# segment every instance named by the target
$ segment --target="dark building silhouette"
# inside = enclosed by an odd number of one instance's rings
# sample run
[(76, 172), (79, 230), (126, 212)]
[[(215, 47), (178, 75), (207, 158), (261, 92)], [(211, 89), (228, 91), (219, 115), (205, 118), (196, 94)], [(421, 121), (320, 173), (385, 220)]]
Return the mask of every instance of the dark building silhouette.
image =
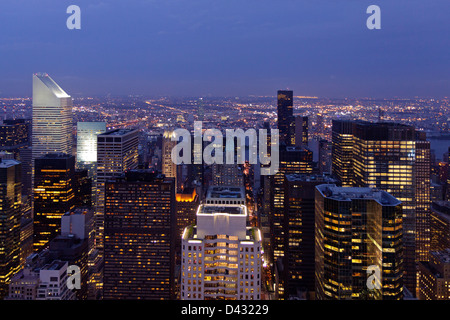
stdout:
[(297, 147), (280, 145), (279, 166), (279, 171), (274, 175), (270, 177), (270, 204), (271, 206), (269, 218), (270, 225), (271, 245), (271, 251), (270, 255), (273, 261), (284, 256), (285, 235), (284, 220), (285, 206), (284, 208), (285, 197), (284, 174), (311, 174), (313, 169), (312, 167), (313, 157), (312, 151), (305, 147)]
[(287, 90), (279, 90), (277, 96), (277, 103), (278, 121), (277, 126), (279, 130), (280, 139), (280, 143), (284, 142), (287, 145), (293, 145), (292, 141), (296, 138), (292, 135), (295, 133), (295, 121), (293, 115), (293, 91)]
[(285, 253), (282, 262), (282, 272), (279, 276), (279, 287), (284, 289), (284, 295), (282, 298), (287, 299), (298, 297), (299, 293), (304, 294), (310, 299), (314, 299), (315, 283), (314, 279), (315, 269), (315, 245), (314, 241), (315, 219), (315, 186), (322, 184), (333, 183), (335, 180), (325, 176), (313, 174), (285, 174), (284, 179), (285, 198), (284, 205), (284, 241)]

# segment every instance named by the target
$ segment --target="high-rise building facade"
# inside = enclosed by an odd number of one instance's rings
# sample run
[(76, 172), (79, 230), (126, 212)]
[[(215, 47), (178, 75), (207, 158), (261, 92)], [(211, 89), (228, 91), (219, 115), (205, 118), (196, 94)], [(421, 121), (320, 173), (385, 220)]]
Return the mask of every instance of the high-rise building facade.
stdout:
[(20, 268), (20, 234), (21, 212), (21, 167), (20, 162), (13, 160), (0, 160), (0, 300), (8, 294), (8, 285), (12, 277)]
[(295, 146), (308, 146), (308, 138), (309, 124), (308, 117), (306, 116), (295, 116)]
[[(333, 120), (333, 173), (340, 181), (343, 186), (366, 187), (378, 188), (387, 192), (402, 202), (403, 210), (403, 222), (404, 268), (405, 272), (404, 283), (408, 290), (412, 293), (416, 292), (418, 252), (418, 243), (425, 249), (429, 240), (427, 224), (427, 204), (429, 204), (429, 173), (427, 176), (427, 168), (429, 164), (429, 150), (426, 141), (417, 141), (415, 127), (396, 123), (373, 123), (362, 121), (349, 121)], [(423, 239), (417, 243), (416, 238)]]
[(430, 235), (431, 233), (430, 250), (433, 251), (441, 251), (450, 248), (450, 201), (436, 201), (431, 204), (430, 223)]
[(334, 120), (332, 123), (332, 172), (342, 186), (354, 186), (353, 169), (353, 121), (338, 121)]
[(280, 298), (285, 299), (289, 299), (301, 296), (305, 294), (310, 299), (314, 299), (315, 285), (315, 245), (314, 241), (315, 219), (315, 185), (334, 183), (334, 180), (325, 176), (313, 174), (285, 174), (284, 179), (285, 198), (284, 205), (284, 257), (277, 261), (278, 277), (278, 285), (277, 292)]
[(89, 176), (92, 180), (92, 200), (94, 204), (95, 202), (96, 193), (95, 191), (97, 172), (97, 135), (101, 134), (106, 132), (106, 122), (77, 122), (77, 160), (76, 165), (77, 169), (87, 170)]
[(247, 227), (248, 214), (245, 205), (231, 204), (201, 204), (197, 213), (197, 224), (186, 228), (182, 236), (181, 295), (181, 300), (259, 300), (261, 296), (261, 273), (262, 259), (261, 234), (258, 228)]
[(97, 135), (97, 171), (96, 194), (96, 212), (95, 217), (96, 243), (96, 247), (99, 251), (101, 257), (103, 249), (103, 234), (105, 195), (105, 185), (106, 181), (121, 175), (124, 171), (136, 169), (138, 166), (138, 151), (139, 131), (134, 129), (116, 129)]
[(417, 136), (415, 148), (416, 149), (415, 172), (415, 195), (416, 227), (416, 261), (428, 261), (428, 254), (430, 250), (431, 240), (431, 222), (430, 217), (431, 195), (431, 165), (430, 142), (426, 140), (426, 136), (424, 133)]
[(32, 113), (32, 154), (34, 159), (44, 156), (49, 153), (59, 153), (72, 154), (72, 98), (47, 74), (33, 74), (33, 80)]
[(402, 211), (401, 202), (387, 192), (369, 188), (339, 187), (335, 185), (324, 184), (316, 187), (315, 204), (316, 208), (315, 231), (315, 260), (316, 298), (320, 300), (362, 299), (364, 292), (368, 291), (367, 283), (369, 275), (367, 273), (369, 267), (379, 268), (379, 290), (374, 295), (374, 299), (403, 299), (403, 276)]
[(82, 165), (85, 163), (97, 163), (97, 135), (101, 134), (106, 132), (106, 122), (77, 122), (77, 165)]
[(176, 217), (175, 212), (175, 183), (174, 179), (149, 170), (129, 170), (121, 176), (106, 182), (105, 204), (104, 255), (104, 270), (103, 299), (173, 299), (174, 278)]
[(28, 146), (29, 146), (29, 138), (30, 124), (24, 119), (18, 119), (16, 120), (3, 120), (3, 122), (0, 126), (0, 151), (6, 151), (14, 153), (15, 159), (20, 160), (19, 150)]
[(34, 164), (32, 158), (32, 148), (30, 147), (24, 147), (26, 148), (21, 148), (19, 151), (20, 161), (22, 165), (22, 194), (31, 198), (32, 194), (33, 185), (32, 182), (33, 166)]
[(34, 200), (34, 250), (38, 251), (47, 245), (49, 241), (59, 235), (61, 226), (61, 216), (74, 208), (75, 202), (75, 192), (74, 188), (75, 172), (75, 157), (70, 155), (59, 153), (54, 154), (48, 154), (42, 157), (35, 159)]
[(277, 94), (277, 115), (278, 113), (277, 127), (279, 131), (280, 139), (280, 143), (284, 143), (287, 145), (293, 145), (292, 141), (295, 141), (295, 136), (291, 136), (295, 131), (294, 124), (295, 126), (295, 121), (293, 115), (293, 91), (289, 90), (279, 90)]
[(270, 201), (271, 207), (269, 221), (270, 219), (271, 235), (271, 252), (270, 254), (274, 263), (277, 258), (281, 258), (284, 256), (285, 234), (284, 222), (285, 220), (285, 195), (284, 174), (311, 174), (313, 170), (312, 164), (313, 158), (312, 151), (305, 147), (284, 146), (280, 146), (280, 151), (279, 170), (275, 175), (270, 177), (271, 180), (270, 193), (271, 200)]
[(440, 251), (431, 251), (429, 257), (429, 261), (425, 261), (419, 262), (419, 283), (418, 287), (420, 300), (450, 300), (450, 248)]
[(318, 161), (319, 161), (318, 165), (319, 173), (322, 174), (329, 174), (331, 173), (332, 153), (331, 143), (328, 141), (324, 139), (320, 139), (319, 142), (318, 149)]
[(174, 136), (174, 131), (166, 131), (163, 133), (162, 148), (162, 172), (165, 176), (170, 177), (177, 178), (177, 167), (176, 163), (172, 159), (172, 152), (173, 148), (177, 145), (177, 141), (172, 141), (172, 137)]
[(176, 222), (177, 226), (176, 237), (176, 245), (177, 257), (179, 257), (181, 253), (181, 237), (184, 230), (187, 226), (195, 224), (196, 218), (196, 214), (198, 207), (200, 203), (199, 195), (197, 193), (195, 188), (188, 188), (176, 193)]

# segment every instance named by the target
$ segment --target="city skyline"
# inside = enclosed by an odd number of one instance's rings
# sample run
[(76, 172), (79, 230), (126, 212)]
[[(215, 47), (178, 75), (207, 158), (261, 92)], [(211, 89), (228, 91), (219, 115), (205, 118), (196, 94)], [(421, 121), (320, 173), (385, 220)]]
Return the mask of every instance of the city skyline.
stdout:
[(279, 316), (286, 306), (302, 309), (294, 300), (450, 300), (450, 85), (448, 0), (351, 1), (307, 0), (186, 1), (178, 0), (89, 0), (34, 1), (18, 0), (13, 3), (0, 2), (0, 70), (0, 300), (182, 300), (167, 309), (180, 315), (246, 314), (258, 306), (264, 315)]
[[(449, 46), (447, 37), (442, 36), (450, 32), (445, 13), (450, 5), (447, 0), (439, 0), (426, 3), (420, 0), (391, 2), (383, 0), (377, 2), (381, 9), (381, 30), (369, 30), (366, 26), (368, 1), (331, 3), (327, 1), (317, 1), (312, 4), (307, 1), (266, 1), (238, 3), (234, 1), (223, 3), (202, 0), (186, 3), (176, 0), (165, 3), (154, 1), (127, 1), (126, 5), (116, 1), (76, 1), (81, 9), (81, 30), (68, 30), (65, 25), (69, 1), (52, 2), (48, 0), (23, 6), (18, 2), (0, 4), (0, 29), (6, 30), (0, 53), (4, 57), (0, 63), (3, 74), (0, 84), (0, 95), (29, 95), (28, 74), (46, 70), (58, 79), (62, 87), (71, 87), (71, 96), (118, 94), (138, 94), (184, 96), (236, 96), (273, 94), (273, 88), (290, 89), (308, 96), (337, 97), (430, 97), (441, 98), (447, 96), (449, 66), (446, 60)], [(63, 56), (67, 63), (62, 64), (53, 63)]]

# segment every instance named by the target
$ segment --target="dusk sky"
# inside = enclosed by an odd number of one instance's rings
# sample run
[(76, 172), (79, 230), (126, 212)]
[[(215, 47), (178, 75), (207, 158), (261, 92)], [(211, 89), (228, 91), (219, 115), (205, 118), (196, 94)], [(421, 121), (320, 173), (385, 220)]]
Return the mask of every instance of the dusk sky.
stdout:
[[(140, 94), (152, 96), (224, 96), (275, 95), (278, 89), (293, 89), (294, 94), (334, 98), (343, 97), (450, 97), (450, 0), (307, 0), (89, 0), (10, 0), (0, 2), (0, 96), (31, 95), (32, 73), (46, 72), (72, 96)], [(381, 30), (370, 30), (366, 27), (367, 7), (373, 4), (381, 7)], [(73, 4), (81, 7), (81, 30), (66, 29), (67, 7)]]

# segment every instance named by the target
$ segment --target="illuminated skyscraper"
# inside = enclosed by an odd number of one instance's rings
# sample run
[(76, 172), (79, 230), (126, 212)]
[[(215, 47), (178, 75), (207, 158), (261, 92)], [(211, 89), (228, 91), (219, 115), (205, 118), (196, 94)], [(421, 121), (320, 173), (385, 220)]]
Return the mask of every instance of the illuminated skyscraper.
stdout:
[(81, 165), (85, 163), (97, 163), (97, 135), (104, 133), (106, 130), (106, 122), (77, 122), (77, 164)]
[[(411, 293), (415, 293), (418, 256), (417, 241), (419, 231), (419, 239), (428, 239), (424, 233), (427, 229), (425, 222), (427, 218), (426, 212), (429, 194), (429, 175), (426, 168), (429, 164), (429, 147), (426, 142), (416, 141), (416, 132), (414, 127), (395, 123), (373, 123), (362, 121), (344, 121), (334, 120), (333, 125), (333, 173), (341, 182), (343, 186), (368, 187), (377, 188), (387, 192), (403, 203), (403, 222), (404, 268), (405, 272), (404, 283)], [(425, 240), (421, 242), (421, 246), (426, 247)], [(419, 221), (417, 214), (417, 207), (419, 211)]]
[(103, 246), (103, 226), (104, 222), (103, 217), (104, 212), (105, 190), (105, 185), (106, 181), (115, 177), (119, 176), (126, 171), (138, 168), (138, 149), (139, 131), (132, 129), (117, 129), (106, 132), (97, 136), (97, 179), (96, 188), (97, 194), (96, 198), (97, 204), (95, 217), (96, 231), (96, 247), (99, 251), (101, 257)]
[(314, 299), (315, 283), (314, 279), (315, 269), (314, 256), (315, 248), (314, 240), (315, 220), (315, 186), (326, 183), (326, 184), (333, 183), (334, 180), (326, 176), (310, 174), (286, 174), (284, 179), (285, 199), (284, 204), (285, 208), (284, 219), (284, 258), (277, 261), (277, 281), (278, 285), (277, 292), (281, 298), (286, 299), (297, 297), (301, 294), (306, 294), (310, 299)]
[(77, 122), (77, 160), (76, 165), (77, 169), (87, 170), (88, 174), (92, 181), (92, 199), (94, 205), (96, 201), (96, 189), (97, 167), (97, 135), (106, 132), (106, 122)]
[[(444, 198), (448, 201), (450, 201), (450, 172), (447, 177), (446, 188), (446, 198)], [(450, 146), (448, 149), (448, 157), (447, 162), (450, 168)]]
[(49, 153), (59, 153), (72, 154), (72, 98), (47, 74), (33, 74), (32, 131), (32, 149), (33, 159), (41, 157)]
[(302, 147), (287, 146), (280, 145), (280, 151), (279, 170), (275, 175), (270, 177), (273, 180), (271, 184), (271, 199), (270, 203), (272, 207), (270, 213), (271, 243), (273, 262), (277, 258), (281, 258), (284, 256), (285, 234), (284, 221), (285, 206), (284, 208), (285, 198), (284, 174), (308, 174), (312, 173), (313, 167), (312, 169), (313, 154), (308, 148)]
[(277, 127), (279, 130), (280, 139), (280, 143), (284, 143), (289, 146), (289, 145), (293, 145), (292, 140), (295, 141), (295, 137), (292, 137), (292, 133), (294, 133), (295, 120), (293, 116), (293, 91), (287, 90), (279, 90), (277, 96), (278, 101), (277, 106), (278, 118)]
[(20, 162), (13, 160), (0, 160), (0, 300), (8, 293), (8, 285), (12, 277), (20, 268), (20, 245), (21, 199), (21, 167)]
[(163, 135), (162, 146), (162, 174), (163, 174), (168, 177), (173, 177), (176, 181), (177, 175), (177, 166), (172, 160), (172, 158), (171, 153), (173, 148), (177, 145), (177, 141), (172, 141), (171, 139), (175, 132), (171, 131), (165, 131)]
[(368, 290), (367, 285), (368, 274), (367, 270), (369, 266), (375, 266), (379, 268), (380, 274), (379, 284), (381, 289), (373, 295), (375, 299), (403, 299), (403, 274), (402, 211), (401, 202), (386, 192), (370, 188), (338, 187), (334, 185), (324, 184), (316, 187), (315, 203), (316, 207), (315, 250), (316, 298), (322, 300), (361, 299), (364, 292)]
[(104, 299), (173, 299), (175, 254), (175, 237), (176, 227), (175, 204), (175, 183), (174, 178), (167, 178), (160, 174), (147, 170), (132, 170), (106, 183), (104, 262), (104, 282), (103, 289)]
[(177, 256), (181, 255), (181, 236), (185, 228), (190, 225), (195, 224), (197, 210), (200, 203), (199, 197), (197, 193), (195, 188), (188, 188), (176, 193), (176, 217), (177, 225), (176, 238), (176, 242)]
[(35, 160), (34, 199), (34, 250), (38, 251), (48, 244), (48, 242), (60, 234), (61, 222), (61, 216), (74, 208), (75, 202), (75, 192), (74, 188), (75, 170), (75, 157), (68, 155), (59, 153), (57, 154), (48, 154)]
[(212, 184), (218, 186), (226, 186), (230, 185), (243, 186), (244, 184), (244, 179), (243, 174), (242, 165), (236, 163), (234, 164), (219, 164), (215, 163), (211, 165), (212, 177)]
[(353, 167), (353, 121), (341, 121), (333, 120), (332, 128), (332, 173), (340, 182), (341, 186), (354, 186)]
[(426, 140), (425, 132), (419, 135), (416, 144), (415, 178), (415, 185), (416, 229), (416, 261), (428, 261), (428, 254), (430, 250), (431, 235), (430, 230), (430, 225), (431, 185), (431, 173), (430, 146), (430, 142)]
[(247, 227), (248, 214), (245, 205), (237, 204), (201, 204), (197, 213), (197, 224), (186, 228), (183, 233), (182, 242), (181, 300), (259, 300), (261, 296), (261, 269), (262, 261), (261, 234), (258, 228)]

